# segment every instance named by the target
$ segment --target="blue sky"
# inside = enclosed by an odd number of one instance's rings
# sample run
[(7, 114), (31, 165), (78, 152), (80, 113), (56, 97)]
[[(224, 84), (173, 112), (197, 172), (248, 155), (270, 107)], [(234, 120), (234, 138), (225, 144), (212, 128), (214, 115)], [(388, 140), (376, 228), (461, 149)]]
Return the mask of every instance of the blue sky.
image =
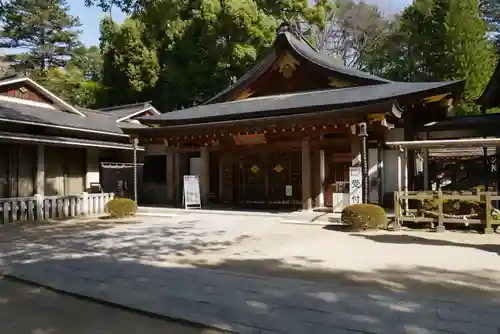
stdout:
[[(68, 3), (70, 5), (72, 14), (78, 16), (82, 24), (82, 30), (81, 41), (87, 45), (98, 44), (99, 34), (99, 22), (102, 17), (108, 14), (95, 7), (90, 8), (84, 7), (84, 0), (69, 0)], [(412, 0), (367, 0), (367, 2), (377, 4), (386, 12), (394, 12), (398, 11), (411, 3)], [(111, 14), (116, 21), (120, 22), (124, 19), (124, 15), (118, 9), (114, 9)]]

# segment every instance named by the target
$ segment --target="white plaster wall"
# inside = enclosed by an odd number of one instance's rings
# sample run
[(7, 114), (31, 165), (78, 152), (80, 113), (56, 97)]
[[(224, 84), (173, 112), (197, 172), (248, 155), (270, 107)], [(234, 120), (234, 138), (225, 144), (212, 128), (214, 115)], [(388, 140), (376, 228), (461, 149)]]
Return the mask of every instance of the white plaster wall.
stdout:
[[(397, 190), (398, 178), (397, 164), (398, 160), (398, 151), (395, 149), (385, 149), (383, 156), (383, 183), (383, 193), (393, 192)], [(385, 142), (396, 141), (404, 141), (404, 129), (398, 128), (399, 129), (386, 130), (385, 137)]]
[(86, 148), (86, 167), (85, 186), (86, 190), (90, 188), (91, 183), (100, 183), (100, 177), (99, 154), (99, 148)]
[(370, 202), (375, 203), (379, 203), (379, 190), (378, 183), (374, 182), (379, 180), (378, 161), (378, 148), (369, 148), (368, 151), (368, 164), (369, 186)]

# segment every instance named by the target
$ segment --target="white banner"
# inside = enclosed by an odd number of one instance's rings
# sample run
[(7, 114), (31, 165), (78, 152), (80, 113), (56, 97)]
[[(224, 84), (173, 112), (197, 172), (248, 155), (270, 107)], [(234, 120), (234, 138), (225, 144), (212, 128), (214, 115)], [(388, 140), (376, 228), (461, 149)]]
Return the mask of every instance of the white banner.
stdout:
[(358, 204), (363, 203), (362, 192), (362, 172), (361, 167), (350, 167), (349, 170), (349, 204)]
[(185, 208), (194, 207), (200, 208), (201, 206), (200, 186), (199, 177), (196, 175), (184, 175), (184, 200)]

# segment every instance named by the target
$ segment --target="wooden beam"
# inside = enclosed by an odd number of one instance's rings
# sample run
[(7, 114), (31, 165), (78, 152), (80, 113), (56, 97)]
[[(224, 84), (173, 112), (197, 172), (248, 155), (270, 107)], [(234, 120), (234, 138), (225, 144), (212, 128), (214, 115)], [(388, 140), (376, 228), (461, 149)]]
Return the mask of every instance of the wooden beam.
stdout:
[(175, 159), (175, 152), (171, 149), (166, 149), (166, 177), (167, 205), (174, 205), (175, 199), (175, 163), (174, 165)]

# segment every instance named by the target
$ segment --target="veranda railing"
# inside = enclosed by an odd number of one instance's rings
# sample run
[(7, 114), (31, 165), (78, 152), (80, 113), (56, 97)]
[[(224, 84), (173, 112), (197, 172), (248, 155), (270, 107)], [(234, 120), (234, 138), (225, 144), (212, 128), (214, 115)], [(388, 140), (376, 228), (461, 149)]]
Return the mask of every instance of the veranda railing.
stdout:
[[(436, 226), (436, 231), (441, 232), (445, 231), (445, 224), (450, 223), (460, 223), (470, 225), (483, 225), (485, 234), (489, 234), (494, 232), (493, 225), (500, 225), (500, 215), (495, 214), (499, 211), (494, 210), (493, 201), (500, 201), (500, 197), (497, 193), (474, 191), (462, 191), (444, 192), (440, 189), (436, 191), (403, 191), (394, 193), (394, 223), (395, 228), (399, 228), (403, 222), (418, 223), (423, 223), (427, 222)], [(456, 214), (444, 213), (443, 206), (444, 201), (454, 201), (470, 201), (478, 203), (478, 206), (484, 207), (484, 213), (480, 212), (472, 212), (468, 214)], [(427, 211), (421, 207), (417, 208), (409, 204), (410, 201), (423, 203), (426, 201), (435, 201), (437, 207), (437, 211)]]
[(106, 204), (115, 197), (113, 193), (83, 193), (78, 195), (68, 196), (48, 196), (36, 195), (32, 197), (4, 198), (0, 198), (0, 223), (11, 223), (27, 221), (40, 221), (54, 219), (64, 219), (81, 216), (85, 216), (105, 213)]

